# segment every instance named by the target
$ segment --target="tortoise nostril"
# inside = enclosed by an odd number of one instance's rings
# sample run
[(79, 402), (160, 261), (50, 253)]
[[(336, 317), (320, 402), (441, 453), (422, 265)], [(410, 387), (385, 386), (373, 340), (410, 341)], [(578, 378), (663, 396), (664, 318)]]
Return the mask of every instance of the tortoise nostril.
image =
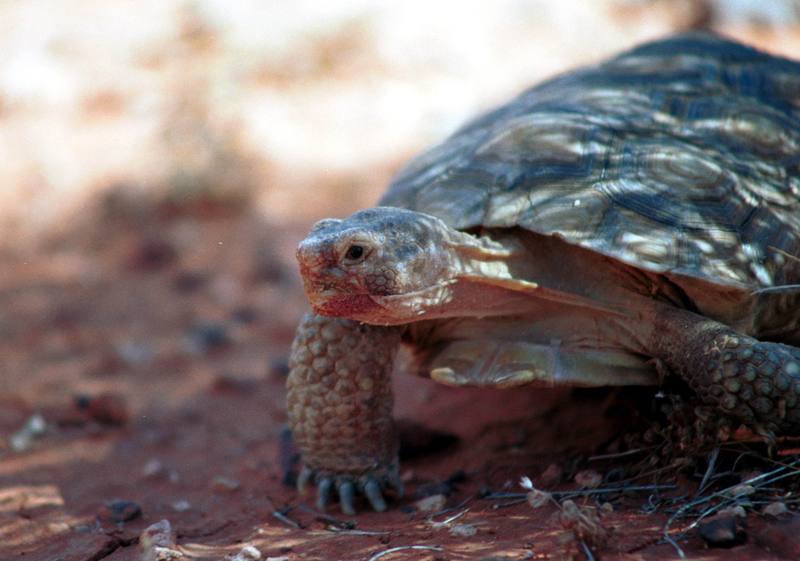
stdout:
[(311, 266), (314, 262), (318, 260), (318, 251), (315, 251), (315, 248), (306, 243), (301, 243), (296, 250), (296, 258), (301, 266)]

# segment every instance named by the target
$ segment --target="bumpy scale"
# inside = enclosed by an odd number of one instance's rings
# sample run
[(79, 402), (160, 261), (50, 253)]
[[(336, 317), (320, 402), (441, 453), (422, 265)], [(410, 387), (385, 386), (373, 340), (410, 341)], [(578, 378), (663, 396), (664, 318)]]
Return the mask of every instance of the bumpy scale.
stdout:
[(402, 486), (398, 477), (397, 444), (392, 413), (391, 369), (400, 336), (400, 329), (371, 326), (348, 320), (307, 314), (300, 323), (290, 356), (290, 375), (288, 381), (288, 413), (294, 439), (303, 453), (304, 467), (298, 485), (302, 491), (311, 479), (318, 485), (318, 507), (324, 510), (333, 487), (337, 488), (343, 512), (354, 513), (353, 499), (356, 489), (366, 494), (375, 510), (381, 511), (386, 508), (380, 490), (388, 486), (402, 493)]
[(680, 310), (666, 308), (657, 316), (652, 341), (652, 354), (666, 363), (671, 370), (685, 379), (693, 390), (707, 403), (713, 405), (769, 437), (776, 433), (800, 433), (800, 348), (779, 343), (765, 342), (743, 335), (717, 322)]

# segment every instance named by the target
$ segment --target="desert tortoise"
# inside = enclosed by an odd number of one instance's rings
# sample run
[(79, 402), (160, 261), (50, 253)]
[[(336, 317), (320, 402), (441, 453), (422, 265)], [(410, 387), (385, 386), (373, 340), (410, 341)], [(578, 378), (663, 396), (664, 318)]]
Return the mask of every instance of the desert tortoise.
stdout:
[(681, 376), (705, 402), (765, 434), (800, 432), (800, 175), (800, 63), (771, 56), (712, 34), (688, 34), (646, 44), (603, 63), (552, 79), (464, 126), (447, 140), (418, 157), (397, 175), (378, 207), (361, 211), (344, 220), (328, 219), (318, 222), (296, 251), (306, 291), (314, 310), (301, 321), (291, 352), (287, 415), (305, 464), (298, 484), (316, 483), (321, 508), (335, 486), (344, 512), (352, 513), (354, 494), (363, 493), (377, 511), (385, 509), (384, 490), (400, 488), (390, 378), (395, 352), (401, 342), (411, 345), (422, 373), (451, 385), (513, 386), (531, 383), (597, 385), (658, 384), (657, 368)]

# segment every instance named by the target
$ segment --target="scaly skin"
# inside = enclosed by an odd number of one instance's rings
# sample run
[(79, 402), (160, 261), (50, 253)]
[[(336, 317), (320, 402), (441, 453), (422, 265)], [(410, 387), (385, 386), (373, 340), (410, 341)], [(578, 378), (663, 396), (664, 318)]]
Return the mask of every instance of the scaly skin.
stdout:
[[(769, 436), (775, 432), (800, 433), (800, 348), (755, 339), (686, 309), (696, 309), (724, 321), (752, 319), (753, 334), (768, 333), (777, 340), (796, 343), (800, 240), (800, 202), (794, 182), (800, 126), (794, 107), (800, 66), (712, 35), (688, 34), (645, 45), (605, 62), (546, 82), (467, 125), (401, 170), (378, 207), (361, 211), (343, 220), (329, 219), (319, 222), (296, 251), (306, 292), (316, 313), (379, 325), (402, 325), (422, 321), (438, 346), (448, 343), (448, 322), (438, 334), (436, 319), (506, 316), (520, 323), (520, 348), (525, 349), (524, 332), (564, 324), (558, 310), (574, 307), (564, 318), (583, 317), (569, 333), (536, 332), (535, 337), (559, 347), (564, 333), (589, 354), (656, 358), (687, 381), (702, 399)], [(344, 508), (350, 509), (357, 479), (373, 505), (383, 506), (379, 480), (395, 471), (388, 377), (398, 332), (310, 316), (301, 326), (295, 343), (290, 391), (291, 418), (307, 464), (302, 480), (316, 477), (323, 500), (336, 480)], [(564, 252), (597, 252), (594, 259), (567, 259), (520, 242), (522, 233), (565, 241)], [(620, 261), (612, 276), (590, 274), (607, 259)], [(474, 358), (471, 334), (456, 342)], [(419, 351), (436, 352), (421, 338)], [(536, 352), (523, 350), (516, 358), (530, 359)], [(551, 371), (561, 371), (553, 359)]]
[[(392, 403), (390, 380), (393, 359), (404, 328), (384, 326), (408, 324), (433, 317), (483, 317), (496, 312), (499, 300), (489, 296), (494, 286), (517, 291), (516, 309), (524, 309), (525, 299), (539, 297), (575, 306), (594, 305), (572, 294), (545, 290), (530, 283), (517, 285), (504, 265), (516, 255), (512, 248), (495, 247), (490, 240), (452, 230), (435, 217), (400, 209), (374, 208), (342, 221), (325, 221), (299, 246), (298, 255), (309, 298), (317, 312), (369, 322), (375, 325), (311, 314), (301, 322), (293, 348), (289, 384), (289, 420), (306, 464), (299, 483), (303, 488), (312, 478), (318, 487), (320, 508), (326, 505), (331, 488), (336, 485), (343, 512), (352, 513), (355, 493), (362, 492), (377, 511), (385, 509), (382, 491), (397, 484), (397, 450), (391, 413)], [(636, 309), (609, 310), (631, 333), (629, 352), (660, 359), (671, 371), (684, 378), (701, 399), (766, 435), (800, 432), (800, 348), (756, 340), (713, 320), (655, 300), (637, 300)], [(416, 298), (436, 283), (436, 276), (458, 283), (459, 275), (467, 275), (470, 283), (484, 283), (480, 299), (472, 292), (445, 292), (444, 304), (434, 298)], [(436, 306), (446, 305), (446, 315), (437, 316)], [(394, 282), (373, 282), (377, 275)], [(420, 305), (404, 306), (405, 298)]]
[(665, 362), (670, 369), (685, 379), (700, 398), (769, 437), (777, 433), (800, 433), (800, 348), (778, 343), (764, 342), (741, 334), (724, 325), (709, 319), (680, 309), (664, 307), (657, 313), (650, 343), (653, 354)]
[(391, 386), (391, 370), (401, 334), (401, 328), (372, 326), (345, 319), (325, 317), (311, 313), (305, 316), (298, 328), (291, 352), (288, 383), (288, 416), (293, 436), (303, 456), (304, 467), (298, 485), (302, 490), (311, 479), (318, 487), (318, 507), (324, 510), (332, 487), (338, 490), (342, 512), (354, 514), (354, 496), (357, 491), (365, 495), (375, 510), (381, 511), (386, 508), (381, 492), (390, 487), (401, 492), (398, 474), (397, 441), (392, 414), (393, 398)]

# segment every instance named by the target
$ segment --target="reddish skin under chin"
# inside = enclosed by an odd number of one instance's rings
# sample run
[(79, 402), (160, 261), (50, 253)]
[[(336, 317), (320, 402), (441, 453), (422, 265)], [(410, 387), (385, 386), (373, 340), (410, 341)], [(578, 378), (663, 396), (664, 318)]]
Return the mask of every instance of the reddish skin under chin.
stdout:
[(343, 295), (330, 297), (320, 304), (314, 304), (314, 309), (318, 314), (331, 317), (351, 317), (356, 314), (361, 315), (371, 311), (381, 309), (367, 294), (356, 294), (354, 295)]

